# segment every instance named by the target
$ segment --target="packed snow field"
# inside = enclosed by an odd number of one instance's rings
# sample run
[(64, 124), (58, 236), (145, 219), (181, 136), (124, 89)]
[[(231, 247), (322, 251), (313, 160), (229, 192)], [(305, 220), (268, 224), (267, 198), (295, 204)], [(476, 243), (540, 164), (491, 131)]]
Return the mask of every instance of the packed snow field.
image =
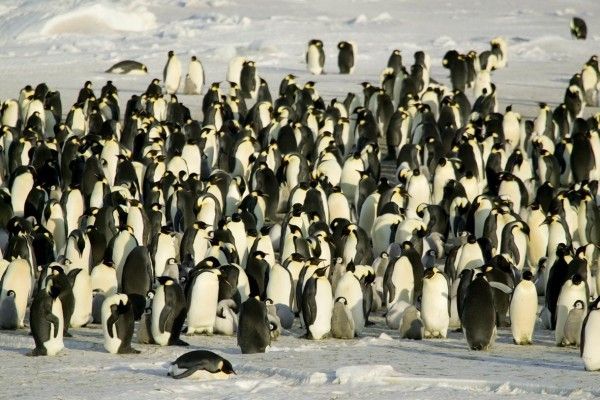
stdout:
[[(562, 102), (571, 78), (598, 49), (600, 34), (594, 22), (600, 11), (597, 1), (505, 1), (492, 4), (482, 1), (429, 2), (380, 0), (351, 1), (333, 0), (322, 1), (148, 0), (121, 2), (77, 0), (65, 1), (17, 0), (0, 4), (0, 100), (17, 99), (23, 86), (45, 82), (51, 90), (60, 91), (65, 116), (86, 81), (91, 81), (97, 95), (108, 79), (118, 88), (121, 111), (131, 96), (146, 91), (152, 78), (163, 80), (163, 69), (170, 49), (182, 60), (184, 78), (189, 58), (194, 54), (202, 62), (206, 76), (203, 96), (211, 82), (222, 82), (222, 92), (227, 94), (226, 73), (230, 59), (239, 55), (255, 61), (257, 73), (267, 81), (275, 100), (282, 77), (293, 73), (300, 87), (311, 80), (327, 105), (334, 97), (343, 102), (348, 92), (356, 92), (362, 100), (362, 81), (380, 86), (380, 76), (393, 49), (400, 49), (407, 69), (413, 62), (413, 53), (422, 49), (431, 57), (430, 77), (450, 87), (449, 71), (441, 65), (447, 50), (483, 52), (490, 49), (490, 39), (503, 36), (508, 46), (508, 64), (491, 73), (498, 110), (502, 114), (507, 105), (529, 120), (539, 116), (538, 102), (546, 102), (552, 110)], [(142, 353), (117, 355), (106, 352), (101, 324), (69, 329), (72, 336), (64, 339), (65, 349), (54, 357), (25, 357), (35, 346), (28, 327), (0, 332), (1, 398), (125, 398), (129, 399), (246, 398), (332, 399), (341, 398), (417, 398), (421, 399), (542, 398), (592, 399), (600, 396), (597, 373), (586, 372), (577, 347), (557, 347), (555, 332), (547, 329), (542, 318), (537, 318), (532, 346), (516, 346), (509, 327), (498, 328), (498, 338), (489, 351), (471, 351), (463, 333), (449, 329), (447, 339), (406, 340), (398, 329), (389, 328), (382, 308), (370, 314), (373, 325), (366, 326), (355, 339), (307, 340), (299, 317), (262, 354), (241, 354), (235, 336), (181, 336), (190, 347), (138, 344), (136, 333), (132, 345)], [(230, 360), (237, 374), (225, 381), (173, 380), (166, 375), (170, 361), (195, 348), (209, 349)], [(305, 55), (309, 39), (322, 39), (326, 57), (323, 75), (314, 75), (307, 71)], [(354, 73), (346, 76), (338, 73), (336, 44), (343, 39), (356, 45)], [(118, 75), (104, 73), (111, 65), (128, 58), (147, 65), (148, 75)], [(588, 38), (584, 42), (570, 38), (569, 21), (576, 15), (588, 20)], [(192, 117), (202, 120), (202, 96), (178, 94), (179, 101), (188, 106)], [(396, 185), (395, 164), (386, 161), (381, 167)], [(593, 241), (571, 231), (569, 237), (580, 246)], [(586, 272), (597, 271), (593, 263), (598, 257), (591, 251)], [(598, 111), (591, 104), (580, 115), (587, 119)], [(587, 277), (592, 294), (596, 286), (596, 273)], [(381, 159), (386, 155), (385, 138), (379, 138)], [(527, 187), (531, 200), (538, 187)], [(522, 215), (529, 216), (528, 204), (521, 208)], [(470, 88), (466, 90), (472, 105), (475, 99)], [(445, 260), (439, 259), (434, 264), (443, 269)], [(546, 301), (541, 295), (539, 312)]]

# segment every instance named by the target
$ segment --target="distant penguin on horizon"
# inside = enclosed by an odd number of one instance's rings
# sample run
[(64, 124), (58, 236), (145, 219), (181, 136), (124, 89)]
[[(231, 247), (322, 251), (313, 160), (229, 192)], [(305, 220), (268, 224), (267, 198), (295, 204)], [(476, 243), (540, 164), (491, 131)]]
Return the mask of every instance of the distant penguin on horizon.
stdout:
[(318, 75), (322, 74), (325, 62), (325, 55), (323, 47), (323, 42), (317, 39), (309, 40), (306, 56), (306, 60), (308, 71), (314, 75)]
[(165, 87), (165, 91), (169, 94), (176, 94), (180, 86), (181, 76), (181, 63), (179, 59), (172, 50), (168, 52), (168, 59), (163, 71), (163, 80)]

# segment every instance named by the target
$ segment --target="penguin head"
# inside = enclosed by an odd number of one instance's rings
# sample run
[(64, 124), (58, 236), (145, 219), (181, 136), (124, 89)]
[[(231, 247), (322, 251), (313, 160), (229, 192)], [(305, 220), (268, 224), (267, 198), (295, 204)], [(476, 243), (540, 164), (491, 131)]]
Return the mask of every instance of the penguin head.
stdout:
[(6, 292), (6, 296), (9, 297), (15, 298), (16, 294), (14, 290), (10, 290)]
[(171, 49), (168, 53), (168, 57), (169, 59), (173, 57), (174, 55), (174, 51), (172, 50)]
[(438, 271), (437, 272), (437, 268), (433, 267), (432, 268), (428, 268), (424, 273), (424, 279), (429, 279), (433, 278)]
[(532, 281), (533, 279), (533, 273), (529, 270), (527, 270), (523, 272), (522, 279), (528, 281)]
[(222, 359), (219, 363), (219, 370), (224, 373), (229, 375), (230, 374), (236, 374), (236, 373), (233, 368), (231, 362), (225, 359)]
[(581, 275), (577, 273), (573, 275), (571, 279), (572, 284), (577, 286), (581, 284), (583, 281), (583, 279)]
[(582, 310), (584, 309), (584, 305), (583, 301), (579, 300), (578, 300), (574, 302), (573, 307), (575, 309)]
[(157, 277), (156, 279), (160, 285), (165, 286), (170, 286), (174, 284), (175, 283), (174, 279), (168, 276), (159, 276), (161, 277)]
[(348, 304), (347, 299), (344, 297), (341, 296), (335, 299), (335, 303), (339, 303), (338, 302), (343, 304), (346, 305)]

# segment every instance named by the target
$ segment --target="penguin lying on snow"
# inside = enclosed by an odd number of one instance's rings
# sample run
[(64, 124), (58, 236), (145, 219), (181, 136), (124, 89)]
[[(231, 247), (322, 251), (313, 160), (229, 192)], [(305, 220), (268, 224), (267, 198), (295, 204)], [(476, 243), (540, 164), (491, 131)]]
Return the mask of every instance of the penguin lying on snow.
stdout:
[(121, 74), (147, 74), (148, 72), (147, 66), (139, 62), (131, 60), (126, 60), (118, 62), (105, 71), (106, 73)]
[(170, 364), (168, 374), (175, 379), (180, 379), (190, 377), (204, 380), (217, 379), (228, 379), (232, 374), (236, 374), (230, 362), (222, 357), (210, 351), (204, 350), (195, 350), (182, 355)]

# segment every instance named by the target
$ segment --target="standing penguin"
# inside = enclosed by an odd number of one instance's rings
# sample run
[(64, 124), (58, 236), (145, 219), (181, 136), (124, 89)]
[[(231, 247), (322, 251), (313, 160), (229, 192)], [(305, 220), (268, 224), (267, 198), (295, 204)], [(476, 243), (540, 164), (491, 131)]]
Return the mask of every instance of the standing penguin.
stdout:
[(338, 57), (338, 66), (341, 74), (352, 74), (354, 69), (355, 61), (355, 46), (352, 42), (340, 41), (337, 46), (339, 50)]
[(54, 278), (51, 276), (47, 278), (45, 287), (35, 295), (31, 306), (30, 315), (31, 330), (35, 343), (35, 348), (27, 355), (34, 356), (55, 355), (64, 348), (63, 335), (63, 329), (64, 323), (62, 306), (59, 297), (61, 291), (60, 288), (54, 285)]
[(424, 274), (421, 311), (421, 315), (424, 325), (424, 334), (425, 338), (446, 338), (450, 319), (449, 312), (450, 301), (448, 280), (444, 274), (434, 267), (427, 270)]
[(479, 273), (475, 279), (469, 284), (462, 308), (461, 321), (464, 333), (469, 346), (473, 350), (488, 350), (494, 341), (496, 334), (496, 313), (493, 300), (492, 288), (482, 273)]
[(574, 304), (572, 309), (570, 310), (565, 323), (564, 332), (564, 336), (561, 345), (564, 346), (571, 346), (569, 345), (580, 346), (581, 333), (583, 321), (585, 317), (585, 306), (582, 300), (577, 300)]
[(587, 286), (581, 275), (577, 273), (564, 283), (561, 289), (556, 306), (556, 318), (555, 341), (556, 345), (559, 346), (563, 344), (566, 324), (570, 312), (574, 307), (578, 300), (584, 304), (584, 309), (586, 308), (589, 291), (588, 291)]
[(580, 353), (587, 371), (595, 371), (600, 370), (600, 335), (597, 334), (600, 330), (600, 309), (599, 305), (600, 301), (600, 296), (595, 301), (590, 304), (588, 313), (583, 323), (581, 332)]
[(302, 314), (307, 332), (306, 334), (307, 338), (318, 340), (327, 337), (330, 333), (333, 308), (333, 300), (331, 284), (325, 275), (327, 268), (324, 267), (316, 270), (311, 277), (307, 280), (302, 293)]
[(189, 345), (179, 338), (186, 315), (186, 310), (185, 297), (181, 286), (171, 278), (162, 276), (157, 278), (159, 285), (155, 290), (155, 294), (152, 300), (152, 317), (151, 330), (154, 341), (161, 346), (172, 345), (185, 346)]
[(181, 73), (181, 62), (172, 50), (168, 52), (168, 59), (163, 71), (163, 81), (165, 85), (165, 89), (168, 94), (175, 94), (178, 90), (180, 85)]
[(241, 306), (240, 310), (239, 323), (237, 333), (237, 342), (240, 347), (243, 354), (264, 353), (266, 348), (270, 345), (271, 341), (270, 325), (266, 305), (264, 303), (250, 296)]
[(129, 300), (127, 294), (115, 294), (106, 298), (102, 305), (102, 325), (104, 336), (104, 347), (110, 354), (138, 354), (141, 352), (131, 347), (131, 342), (134, 330), (134, 316), (132, 304)]
[(87, 269), (76, 268), (69, 271), (68, 277), (71, 284), (73, 294), (75, 302), (74, 303), (73, 314), (68, 322), (70, 327), (78, 328), (86, 325), (91, 321), (92, 313), (92, 299), (93, 301), (90, 275)]
[(195, 268), (190, 271), (187, 286), (188, 322), (187, 335), (192, 335), (195, 333), (204, 333), (212, 335), (216, 317), (219, 289), (219, 270), (215, 268)]
[(205, 80), (205, 76), (204, 69), (202, 63), (198, 60), (196, 56), (192, 56), (190, 62), (188, 66), (188, 73), (186, 76), (184, 86), (184, 94), (201, 94)]
[(12, 290), (8, 290), (5, 295), (2, 302), (0, 304), (0, 329), (17, 329), (19, 326), (19, 315), (17, 310), (16, 299), (16, 293)]
[(347, 301), (344, 297), (338, 297), (335, 302), (332, 314), (331, 329), (331, 333), (334, 338), (343, 339), (353, 339), (355, 335), (354, 322), (352, 313), (348, 306)]
[(320, 75), (323, 71), (325, 60), (325, 55), (323, 47), (323, 41), (316, 39), (312, 39), (308, 44), (308, 48), (306, 54), (306, 60), (308, 71), (315, 75)]
[(537, 315), (537, 293), (535, 285), (533, 281), (533, 275), (531, 271), (524, 271), (522, 281), (516, 287), (513, 294), (510, 305), (510, 310), (511, 330), (514, 342), (516, 345), (531, 344)]
[(32, 282), (31, 269), (28, 261), (24, 259), (19, 258), (12, 261), (7, 267), (0, 280), (0, 310), (5, 308), (11, 309), (13, 304), (17, 317), (17, 325), (8, 322), (12, 319), (9, 314), (0, 316), (0, 328), (5, 329), (15, 329), (23, 327), (27, 304), (32, 288)]

